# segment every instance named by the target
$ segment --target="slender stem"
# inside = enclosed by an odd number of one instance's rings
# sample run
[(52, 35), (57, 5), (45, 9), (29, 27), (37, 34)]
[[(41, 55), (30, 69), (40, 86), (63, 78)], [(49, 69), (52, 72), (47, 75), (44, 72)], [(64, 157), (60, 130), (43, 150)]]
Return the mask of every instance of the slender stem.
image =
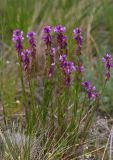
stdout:
[(86, 94), (85, 96), (82, 107), (81, 108), (79, 117), (79, 121), (78, 125), (80, 125), (80, 120), (81, 122), (82, 115), (84, 111), (85, 104), (86, 100)]
[(54, 112), (53, 105), (52, 102), (50, 108), (51, 106), (51, 122), (52, 130), (54, 130)]
[[(32, 105), (32, 108), (30, 108), (30, 114), (31, 114), (31, 117), (30, 118), (31, 120), (30, 120), (30, 124), (29, 124), (31, 127), (34, 128), (36, 123), (38, 121), (39, 116), (37, 117), (36, 102), (35, 102), (35, 95), (34, 95), (33, 86), (32, 86), (32, 80), (30, 79), (30, 77), (28, 77), (29, 89), (30, 89), (30, 96), (31, 96), (31, 105)], [(39, 111), (38, 111), (38, 115), (39, 115)], [(34, 83), (34, 82), (33, 83)], [(34, 84), (33, 84), (34, 85)], [(32, 130), (31, 131), (32, 131)]]
[(71, 125), (72, 128), (75, 128), (77, 121), (77, 113), (79, 101), (79, 97), (78, 96), (79, 92), (79, 88), (78, 84), (77, 84), (74, 89), (75, 89), (76, 93), (75, 94), (74, 104), (73, 109), (73, 115)]
[(26, 119), (26, 120), (27, 125), (29, 121), (28, 116), (28, 112), (27, 105), (25, 105), (27, 102), (27, 98), (25, 88), (23, 76), (22, 68), (21, 57), (18, 56), (19, 62), (19, 71), (21, 82), (22, 88), (22, 92), (24, 100), (25, 109), (25, 113), (26, 117), (25, 115)]
[(99, 106), (99, 99), (97, 99), (97, 102), (92, 109), (92, 110), (88, 118), (87, 119), (86, 124), (85, 124), (83, 132), (84, 136), (83, 137), (83, 142), (85, 140), (87, 135), (86, 131), (88, 130), (89, 126), (91, 123), (96, 111), (97, 111), (97, 109)]
[[(6, 114), (5, 108), (3, 100), (4, 92), (4, 90), (3, 85), (4, 87), (3, 82), (4, 82), (3, 77), (3, 71), (4, 61), (3, 54), (1, 53), (2, 56), (1, 57), (0, 64), (1, 62), (0, 66), (1, 64), (0, 76), (1, 74), (1, 87), (0, 85), (1, 91), (1, 98), (3, 110), (3, 116), (4, 124), (7, 125)], [(1, 52), (3, 52), (2, 50), (2, 46), (1, 48)]]

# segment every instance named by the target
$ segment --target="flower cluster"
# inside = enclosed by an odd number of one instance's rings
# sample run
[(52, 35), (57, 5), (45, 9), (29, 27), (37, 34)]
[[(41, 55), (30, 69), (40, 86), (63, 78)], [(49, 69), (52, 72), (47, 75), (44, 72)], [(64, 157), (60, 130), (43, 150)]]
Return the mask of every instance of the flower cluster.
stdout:
[(76, 71), (76, 68), (73, 62), (69, 61), (67, 61), (67, 55), (64, 54), (59, 56), (61, 57), (59, 58), (62, 71), (65, 77), (65, 83), (68, 87), (70, 85), (71, 79), (71, 73), (74, 71)]
[(75, 53), (76, 51), (75, 58), (76, 58), (75, 62), (77, 69), (77, 79), (80, 80), (83, 74), (84, 70), (85, 70), (81, 60), (81, 50), (83, 42), (82, 32), (80, 28), (75, 28), (73, 32), (75, 41), (76, 41), (76, 46), (77, 44), (76, 49)]
[(110, 70), (113, 66), (112, 57), (110, 54), (106, 54), (102, 59), (103, 63), (105, 63), (106, 69), (106, 80), (109, 80), (110, 78)]
[(23, 67), (25, 71), (29, 71), (28, 70), (30, 66), (31, 58), (30, 60), (31, 51), (28, 49), (27, 49), (23, 51), (21, 55), (22, 57)]
[(32, 31), (30, 32), (28, 32), (27, 36), (29, 44), (30, 44), (30, 48), (32, 57), (35, 58), (36, 56), (36, 38), (35, 40), (36, 33)]
[(77, 46), (76, 51), (76, 53), (80, 53), (81, 55), (81, 50), (83, 42), (83, 38), (82, 33), (80, 28), (77, 28), (73, 30), (74, 38), (76, 42)]
[(49, 71), (48, 76), (50, 79), (55, 69), (56, 63), (58, 64), (59, 63), (58, 61), (60, 60), (60, 66), (65, 77), (65, 84), (68, 85), (70, 84), (71, 80), (71, 74), (73, 71), (78, 70), (79, 73), (82, 73), (84, 70), (84, 66), (80, 63), (77, 62), (76, 68), (73, 62), (67, 61), (67, 36), (65, 34), (66, 31), (66, 27), (61, 25), (58, 25), (54, 27), (54, 31), (56, 34), (57, 44), (56, 48), (57, 48), (57, 53), (59, 54), (56, 54), (56, 49), (51, 46), (54, 46), (53, 40), (51, 34), (51, 30), (52, 32), (51, 26), (47, 26), (49, 25), (45, 26), (43, 30), (42, 29), (43, 35), (43, 37), (42, 38), (46, 46), (47, 50), (46, 56), (47, 54), (46, 61), (47, 67), (45, 67), (50, 69), (46, 71)]
[(64, 51), (67, 55), (67, 38), (64, 33), (66, 32), (66, 27), (62, 26), (63, 25), (59, 25), (55, 27), (54, 30), (54, 31), (57, 35), (57, 41), (58, 45), (60, 48), (61, 53), (59, 54), (64, 54)]
[(12, 40), (15, 44), (15, 47), (18, 53), (20, 59), (23, 66), (23, 68), (27, 73), (28, 71), (32, 65), (31, 66), (31, 61), (32, 63), (33, 59), (35, 59), (36, 51), (36, 38), (35, 40), (36, 33), (34, 32), (28, 32), (27, 36), (28, 40), (30, 46), (29, 49), (24, 49), (23, 44), (24, 37), (23, 36), (23, 31), (22, 31), (18, 29), (16, 29), (13, 33)]
[(87, 91), (88, 97), (90, 100), (96, 100), (96, 99), (98, 95), (96, 92), (96, 87), (91, 85), (91, 82), (89, 81), (85, 81), (81, 83), (83, 84), (82, 85), (85, 89)]
[(52, 40), (51, 31), (51, 26), (47, 25), (47, 27), (46, 25), (42, 31), (43, 35), (43, 37), (42, 38), (45, 44), (46, 44), (47, 50), (50, 46), (51, 47)]
[(32, 31), (30, 32), (28, 32), (27, 37), (29, 39), (29, 43), (33, 49), (34, 46), (35, 48), (36, 46), (36, 38), (35, 40), (36, 33)]
[[(66, 27), (61, 25), (58, 25), (54, 27), (54, 31), (57, 41), (57, 43), (55, 43), (51, 34), (52, 29), (51, 26), (47, 25), (42, 29), (43, 36), (42, 38), (46, 46), (47, 52), (47, 59), (46, 57), (47, 63), (46, 69), (49, 79), (52, 76), (56, 67), (57, 66), (61, 67), (62, 72), (65, 78), (65, 81), (66, 85), (69, 85), (71, 81), (71, 74), (73, 71), (77, 71), (77, 80), (81, 78), (84, 71), (84, 67), (81, 61), (81, 50), (83, 42), (83, 38), (81, 29), (79, 28), (74, 29), (73, 33), (74, 35), (74, 40), (76, 41), (77, 47), (77, 52), (75, 61), (73, 62), (67, 60), (67, 36), (65, 35), (66, 29)], [(23, 44), (24, 37), (23, 36), (23, 31), (17, 29), (13, 32), (12, 41), (14, 42), (16, 50), (17, 50), (18, 54), (19, 57), (22, 63), (24, 70), (26, 71), (30, 69), (31, 71), (34, 67), (34, 71), (36, 71), (35, 69), (37, 65), (35, 65), (36, 59), (36, 33), (32, 31), (33, 32), (28, 32), (27, 35), (29, 46), (29, 48), (28, 49), (24, 49)], [(102, 60), (105, 64), (106, 68), (106, 79), (109, 80), (110, 76), (110, 70), (113, 66), (112, 57), (110, 54), (106, 54), (102, 59)], [(87, 89), (88, 97), (91, 99), (96, 99), (97, 93), (96, 95), (95, 88), (95, 87), (91, 85), (89, 81), (86, 81), (81, 84), (85, 87), (86, 91)], [(86, 88), (86, 84), (88, 85)], [(55, 49), (54, 47), (55, 45)]]
[(23, 31), (19, 30), (20, 29), (16, 29), (13, 33), (12, 41), (16, 44), (15, 45), (16, 49), (19, 55), (21, 55), (23, 48), (23, 44), (22, 43), (24, 39), (23, 35)]

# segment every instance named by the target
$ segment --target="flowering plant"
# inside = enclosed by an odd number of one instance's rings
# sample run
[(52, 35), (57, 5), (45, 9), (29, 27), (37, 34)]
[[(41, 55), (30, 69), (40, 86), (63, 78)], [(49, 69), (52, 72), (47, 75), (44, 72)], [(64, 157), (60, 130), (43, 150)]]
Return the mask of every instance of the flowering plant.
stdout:
[[(23, 44), (24, 39), (23, 35), (23, 31), (18, 29), (13, 32), (13, 41), (18, 54), (19, 61), (21, 69), (21, 79), (24, 96), (26, 97), (25, 102), (26, 117), (26, 121), (27, 129), (32, 129), (30, 125), (35, 126), (39, 124), (44, 127), (50, 126), (50, 132), (58, 129), (57, 138), (63, 134), (66, 136), (71, 132), (69, 137), (75, 143), (81, 142), (85, 140), (87, 136), (88, 130), (91, 124), (93, 117), (99, 106), (99, 102), (102, 92), (99, 92), (93, 84), (89, 80), (85, 80), (84, 76), (85, 70), (82, 59), (81, 61), (82, 53), (83, 39), (82, 30), (79, 28), (74, 29), (73, 34), (73, 38), (75, 42), (75, 49), (72, 59), (70, 59), (68, 44), (68, 38), (66, 35), (66, 27), (61, 25), (55, 26), (53, 30), (51, 26), (48, 25), (43, 28), (42, 33), (42, 37), (43, 43), (45, 50), (45, 59), (46, 63), (44, 75), (41, 79), (43, 83), (43, 90), (42, 101), (38, 105), (36, 101), (35, 90), (32, 86), (32, 79), (36, 79), (38, 72), (36, 72), (37, 60), (36, 59), (37, 49), (36, 32), (28, 32), (27, 36), (28, 40), (29, 47), (25, 50)], [(105, 84), (110, 78), (110, 72), (113, 65), (112, 61), (112, 57), (110, 54), (106, 54), (102, 59), (103, 63), (105, 63), (106, 73)], [(29, 86), (31, 97), (31, 104), (27, 103), (28, 99), (26, 93), (25, 81), (29, 82)], [(35, 78), (31, 76), (33, 71), (35, 73)], [(24, 72), (26, 73), (27, 79), (25, 80)]]

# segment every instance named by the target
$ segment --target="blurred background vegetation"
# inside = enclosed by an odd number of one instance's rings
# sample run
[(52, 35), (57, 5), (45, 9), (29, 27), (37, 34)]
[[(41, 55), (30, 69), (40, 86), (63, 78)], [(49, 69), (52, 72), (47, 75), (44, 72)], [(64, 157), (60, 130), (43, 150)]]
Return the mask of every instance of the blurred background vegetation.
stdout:
[[(113, 49), (113, 0), (0, 0), (0, 61), (0, 99), (2, 99), (3, 104), (7, 109), (8, 113), (12, 113), (9, 111), (17, 112), (21, 109), (21, 104), (17, 102), (18, 98), (16, 93), (17, 91), (17, 86), (19, 89), (16, 62), (16, 57), (15, 50), (12, 44), (12, 32), (17, 28), (19, 28), (25, 32), (32, 30), (37, 31), (38, 47), (39, 49), (41, 44), (41, 30), (44, 25), (48, 24), (52, 26), (59, 24), (65, 25), (67, 29), (68, 40), (70, 52), (70, 58), (74, 51), (73, 30), (76, 27), (81, 27), (84, 35), (83, 58), (84, 64), (86, 68), (85, 73), (86, 71), (86, 77), (94, 82), (98, 89), (102, 89), (102, 75), (105, 71), (101, 62), (101, 58), (106, 52), (110, 52), (112, 55)], [(113, 112), (113, 75), (112, 73), (110, 82), (107, 84), (107, 88), (103, 94), (103, 98), (102, 103), (100, 107), (101, 110), (106, 112), (109, 114)]]

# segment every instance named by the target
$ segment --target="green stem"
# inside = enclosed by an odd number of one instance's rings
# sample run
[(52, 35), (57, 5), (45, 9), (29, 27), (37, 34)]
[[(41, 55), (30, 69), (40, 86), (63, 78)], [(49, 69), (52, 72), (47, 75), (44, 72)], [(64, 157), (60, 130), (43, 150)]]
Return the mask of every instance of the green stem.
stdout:
[(79, 90), (79, 86), (77, 86), (79, 85), (75, 86), (75, 92), (76, 90), (74, 103), (73, 110), (73, 115), (71, 125), (72, 130), (74, 127), (75, 129), (75, 127), (77, 123), (77, 114), (79, 101), (79, 96), (78, 98)]
[(97, 109), (99, 106), (99, 99), (98, 97), (97, 102), (92, 109), (91, 113), (90, 113), (88, 118), (87, 119), (86, 123), (84, 127), (83, 134), (84, 134), (83, 138), (83, 142), (86, 138), (87, 134), (87, 129), (88, 131), (90, 124), (91, 126), (91, 123), (96, 111), (97, 111)]
[(26, 124), (28, 125), (29, 122), (28, 111), (27, 105), (25, 105), (27, 102), (28, 104), (27, 99), (25, 88), (23, 76), (23, 72), (22, 67), (21, 59), (19, 56), (19, 71), (20, 77), (22, 88), (23, 99), (24, 99), (25, 110)]
[[(1, 76), (1, 87), (0, 85), (1, 91), (1, 98), (3, 110), (3, 114), (4, 124), (7, 125), (6, 114), (4, 103), (3, 101), (5, 100), (3, 100), (4, 94), (4, 90), (3, 85), (4, 87), (3, 82), (4, 82), (3, 77), (3, 71), (4, 61), (3, 56), (1, 56), (0, 62), (1, 68), (0, 74)], [(2, 53), (2, 49), (1, 48), (1, 53)], [(2, 55), (4, 54), (0, 54)]]
[(29, 124), (31, 127), (30, 126), (31, 130), (32, 132), (32, 128), (35, 126), (36, 122), (36, 116), (37, 114), (36, 109), (36, 105), (34, 97), (35, 97), (34, 94), (31, 82), (30, 78), (28, 77), (29, 88), (30, 90), (31, 102), (32, 108), (30, 108), (30, 113), (31, 115), (30, 120), (30, 124)]

